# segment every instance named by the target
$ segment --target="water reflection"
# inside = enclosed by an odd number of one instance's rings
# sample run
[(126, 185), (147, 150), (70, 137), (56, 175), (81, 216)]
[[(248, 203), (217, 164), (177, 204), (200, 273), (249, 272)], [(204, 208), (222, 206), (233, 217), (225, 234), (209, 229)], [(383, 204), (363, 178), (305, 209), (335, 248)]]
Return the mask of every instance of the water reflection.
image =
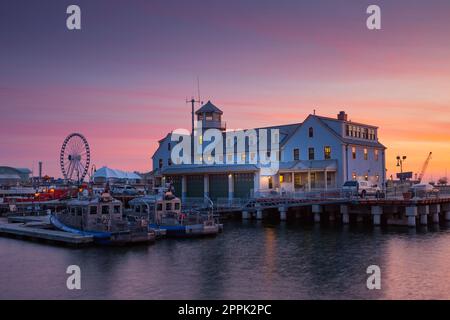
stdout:
[[(12, 239), (0, 238), (0, 298), (90, 298), (157, 299), (339, 299), (421, 298), (450, 299), (450, 232), (447, 227), (411, 228), (368, 228), (360, 226), (318, 225), (308, 225), (297, 223), (273, 223), (248, 221), (226, 223), (224, 233), (215, 238), (196, 240), (163, 240), (149, 247), (68, 249)], [(80, 265), (82, 272), (82, 291), (70, 291), (65, 288), (67, 266), (73, 264)], [(371, 264), (379, 265), (382, 272), (382, 290), (371, 291), (366, 288), (367, 268)]]

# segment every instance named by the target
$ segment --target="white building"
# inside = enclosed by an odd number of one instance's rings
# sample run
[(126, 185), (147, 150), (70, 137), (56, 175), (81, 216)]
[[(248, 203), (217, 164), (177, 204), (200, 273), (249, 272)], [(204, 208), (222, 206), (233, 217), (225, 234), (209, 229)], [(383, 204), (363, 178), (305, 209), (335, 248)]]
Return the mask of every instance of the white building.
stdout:
[[(260, 165), (250, 161), (254, 156), (250, 147), (251, 138), (245, 140), (245, 154), (239, 154), (236, 147), (233, 154), (224, 154), (224, 157), (246, 160), (241, 164), (173, 164), (171, 158), (171, 150), (177, 142), (172, 141), (170, 133), (159, 141), (159, 146), (152, 157), (155, 176), (161, 179), (169, 179), (173, 182), (177, 195), (184, 197), (202, 197), (206, 195), (214, 199), (221, 198), (248, 198), (256, 191), (270, 190), (294, 192), (340, 188), (346, 180), (368, 180), (374, 184), (385, 185), (385, 148), (378, 140), (378, 130), (376, 126), (349, 121), (346, 113), (342, 111), (334, 118), (326, 117), (310, 114), (303, 122), (264, 128), (255, 128), (258, 139), (262, 129), (279, 129), (279, 152), (276, 158), (279, 159), (279, 170), (274, 174), (264, 175)], [(222, 111), (209, 101), (196, 112), (197, 121), (201, 122), (203, 129), (213, 128), (221, 130), (226, 135), (225, 124), (222, 120)], [(229, 141), (224, 137), (224, 148)], [(206, 147), (207, 143), (203, 142), (202, 147)]]

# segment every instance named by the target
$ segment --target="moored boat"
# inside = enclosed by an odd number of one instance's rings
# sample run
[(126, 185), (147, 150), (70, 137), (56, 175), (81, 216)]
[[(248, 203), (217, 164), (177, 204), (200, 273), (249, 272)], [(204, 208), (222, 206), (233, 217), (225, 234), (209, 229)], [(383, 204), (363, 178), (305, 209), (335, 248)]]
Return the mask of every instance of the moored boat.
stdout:
[(57, 213), (53, 213), (50, 217), (50, 221), (55, 228), (68, 232), (84, 235), (91, 235), (96, 243), (108, 245), (121, 245), (137, 243), (147, 243), (152, 242), (156, 239), (154, 230), (149, 230), (147, 220), (143, 218), (138, 220), (130, 221), (123, 219), (122, 208), (122, 203), (109, 195), (109, 193), (105, 193), (100, 197), (83, 197), (66, 201), (67, 208)]
[(163, 234), (168, 237), (188, 237), (213, 236), (218, 234), (221, 226), (215, 220), (210, 212), (206, 214), (202, 214), (198, 211), (182, 211), (181, 206), (181, 200), (174, 195), (170, 190), (155, 195), (138, 197), (130, 201), (131, 210), (130, 215), (139, 216), (146, 216), (150, 222), (148, 227), (158, 233)]

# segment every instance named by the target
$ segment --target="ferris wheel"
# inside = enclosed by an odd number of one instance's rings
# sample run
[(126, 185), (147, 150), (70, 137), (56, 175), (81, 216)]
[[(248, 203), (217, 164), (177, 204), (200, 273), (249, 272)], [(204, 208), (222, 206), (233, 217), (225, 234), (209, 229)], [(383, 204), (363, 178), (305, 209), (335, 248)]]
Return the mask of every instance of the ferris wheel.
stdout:
[(77, 181), (81, 182), (85, 177), (88, 171), (90, 162), (90, 150), (89, 145), (86, 139), (82, 134), (78, 133), (73, 133), (66, 137), (63, 143), (60, 154), (60, 162), (61, 170), (65, 179), (72, 181)]

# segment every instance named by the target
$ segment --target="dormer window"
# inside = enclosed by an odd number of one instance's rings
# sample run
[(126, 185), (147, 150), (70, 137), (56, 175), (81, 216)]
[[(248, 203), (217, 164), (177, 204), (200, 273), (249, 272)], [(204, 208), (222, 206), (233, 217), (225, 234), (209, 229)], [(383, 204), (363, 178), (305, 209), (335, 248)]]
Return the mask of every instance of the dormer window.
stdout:
[(311, 127), (310, 127), (308, 132), (309, 138), (313, 138), (314, 134), (314, 129)]

